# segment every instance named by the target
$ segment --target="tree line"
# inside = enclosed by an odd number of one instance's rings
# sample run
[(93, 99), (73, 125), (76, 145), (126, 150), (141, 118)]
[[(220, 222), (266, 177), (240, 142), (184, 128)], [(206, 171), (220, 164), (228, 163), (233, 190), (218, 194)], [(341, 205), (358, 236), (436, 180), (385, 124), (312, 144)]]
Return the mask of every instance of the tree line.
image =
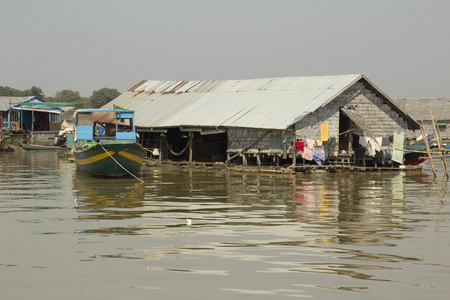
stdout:
[(56, 92), (55, 96), (53, 97), (46, 96), (40, 87), (33, 86), (29, 89), (24, 90), (20, 90), (5, 86), (0, 86), (0, 96), (23, 97), (34, 96), (38, 98), (47, 102), (66, 103), (70, 103), (79, 108), (99, 108), (106, 104), (117, 97), (121, 94), (117, 89), (111, 88), (104, 88), (94, 91), (92, 95), (89, 98), (81, 97), (79, 92), (66, 89)]

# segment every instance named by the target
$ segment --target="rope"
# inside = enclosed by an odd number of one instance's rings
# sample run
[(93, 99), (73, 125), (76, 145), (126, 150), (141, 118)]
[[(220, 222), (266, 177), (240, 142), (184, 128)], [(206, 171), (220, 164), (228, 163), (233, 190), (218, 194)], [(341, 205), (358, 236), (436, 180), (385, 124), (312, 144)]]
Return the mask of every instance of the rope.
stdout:
[(144, 183), (144, 181), (137, 177), (133, 174), (130, 172), (118, 162), (115, 158), (110, 155), (108, 151), (106, 151), (106, 150), (103, 146), (99, 144), (102, 149), (116, 162), (119, 166), (129, 174), (142, 183)]

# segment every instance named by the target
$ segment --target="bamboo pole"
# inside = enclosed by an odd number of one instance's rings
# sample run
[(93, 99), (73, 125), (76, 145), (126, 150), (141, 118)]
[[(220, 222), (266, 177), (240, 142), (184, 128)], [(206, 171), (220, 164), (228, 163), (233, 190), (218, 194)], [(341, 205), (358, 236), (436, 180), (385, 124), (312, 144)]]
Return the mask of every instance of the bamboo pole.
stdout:
[(434, 176), (438, 175), (436, 173), (436, 171), (434, 165), (432, 154), (431, 154), (427, 138), (426, 132), (425, 132), (423, 120), (422, 120), (420, 128), (425, 145), (428, 156), (430, 159), (430, 161), (432, 168)]
[[(429, 110), (435, 131), (437, 140), (438, 142), (439, 150), (441, 150), (443, 149), (441, 137), (440, 132), (434, 118), (431, 110)], [(442, 152), (441, 151), (441, 156), (444, 174), (444, 175), (448, 177), (448, 171), (445, 159), (444, 153)]]

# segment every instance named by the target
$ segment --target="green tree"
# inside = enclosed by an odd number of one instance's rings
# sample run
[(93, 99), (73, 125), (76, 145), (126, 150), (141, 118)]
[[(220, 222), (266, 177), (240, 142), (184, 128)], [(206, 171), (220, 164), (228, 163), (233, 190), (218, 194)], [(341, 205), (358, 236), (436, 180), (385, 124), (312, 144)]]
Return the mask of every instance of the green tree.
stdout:
[(5, 86), (0, 86), (0, 96), (14, 96), (16, 91), (19, 91), (12, 88)]
[(33, 86), (32, 88), (25, 90), (20, 90), (5, 86), (0, 86), (0, 96), (4, 96), (21, 97), (33, 96), (37, 97), (42, 100), (44, 100), (45, 96), (41, 88), (39, 87)]
[(33, 86), (30, 90), (31, 95), (37, 97), (42, 100), (44, 100), (45, 96), (45, 95), (40, 87)]
[(78, 102), (82, 100), (82, 97), (81, 97), (79, 92), (77, 91), (67, 90), (63, 90), (57, 92), (54, 98), (55, 102), (69, 103)]
[(99, 108), (103, 106), (119, 96), (121, 94), (117, 89), (109, 88), (103, 88), (101, 89), (93, 92), (92, 96), (89, 99), (89, 107), (94, 108)]

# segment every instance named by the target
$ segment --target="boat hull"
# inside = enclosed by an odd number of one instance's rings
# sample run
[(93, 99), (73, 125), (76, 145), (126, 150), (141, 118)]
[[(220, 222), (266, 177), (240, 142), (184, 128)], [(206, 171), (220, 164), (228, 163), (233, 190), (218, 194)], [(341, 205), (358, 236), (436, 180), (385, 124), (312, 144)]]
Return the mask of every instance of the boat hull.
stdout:
[(20, 146), (24, 149), (29, 150), (69, 150), (72, 148), (57, 146), (50, 146), (31, 144), (27, 144), (19, 142), (18, 142)]
[[(413, 145), (405, 145), (405, 150), (411, 150), (411, 152), (409, 151), (404, 151), (404, 164), (407, 165), (419, 165), (426, 161), (428, 157), (425, 144), (415, 144)], [(430, 143), (428, 148), (432, 149), (436, 146)], [(414, 150), (418, 151), (422, 151), (420, 152), (414, 152)]]
[(145, 149), (139, 144), (133, 141), (103, 141), (81, 149), (74, 148), (73, 155), (78, 169), (84, 173), (94, 176), (107, 177), (118, 177), (136, 175), (142, 166)]

